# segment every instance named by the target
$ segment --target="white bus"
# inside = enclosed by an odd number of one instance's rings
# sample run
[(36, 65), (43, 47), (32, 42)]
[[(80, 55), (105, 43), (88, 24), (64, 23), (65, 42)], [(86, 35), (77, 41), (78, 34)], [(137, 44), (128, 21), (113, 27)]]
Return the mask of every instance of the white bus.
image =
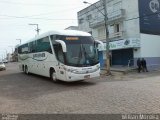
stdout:
[(92, 36), (88, 33), (80, 31), (70, 30), (63, 30), (61, 31), (51, 31), (47, 33), (38, 36), (31, 40), (26, 43), (23, 44), (18, 47), (18, 61), (20, 62), (19, 66), (21, 70), (25, 72), (26, 74), (31, 73), (32, 73), (44, 76), (49, 77), (55, 82), (58, 80), (67, 81), (71, 82), (72, 81), (77, 81), (100, 76), (100, 66), (98, 58), (98, 50), (96, 46), (96, 43), (100, 43), (102, 46), (103, 44), (102, 42), (93, 40)]

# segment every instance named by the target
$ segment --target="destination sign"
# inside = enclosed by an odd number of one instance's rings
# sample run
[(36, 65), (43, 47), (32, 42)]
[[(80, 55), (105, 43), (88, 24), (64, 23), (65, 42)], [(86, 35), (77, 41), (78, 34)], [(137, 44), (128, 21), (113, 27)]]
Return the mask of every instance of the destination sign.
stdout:
[(66, 40), (79, 40), (79, 38), (77, 37), (66, 37)]

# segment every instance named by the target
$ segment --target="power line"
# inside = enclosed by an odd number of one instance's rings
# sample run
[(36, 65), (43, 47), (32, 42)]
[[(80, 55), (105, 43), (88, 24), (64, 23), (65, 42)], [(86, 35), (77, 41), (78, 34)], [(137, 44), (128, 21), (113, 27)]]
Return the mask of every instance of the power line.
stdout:
[[(43, 6), (41, 7), (45, 6), (48, 7), (52, 7), (56, 4), (50, 4), (38, 3), (32, 4), (34, 3), (28, 3), (18, 2), (4, 1), (1, 0), (0, 3), (9, 4), (18, 5), (22, 5), (35, 6)], [(57, 5), (59, 4), (55, 5), (58, 6), (60, 6), (61, 8), (62, 4)], [(67, 5), (68, 7), (69, 4), (64, 4), (62, 5)], [(74, 4), (70, 4), (72, 6)]]
[(74, 9), (75, 10), (77, 8), (82, 8), (84, 6), (78, 6), (80, 7), (76, 7), (69, 9), (65, 9), (58, 11), (50, 12), (46, 13), (42, 13), (28, 16), (25, 17), (31, 17), (38, 16), (49, 15), (50, 14), (63, 12), (63, 13), (67, 11), (73, 10)]
[(67, 11), (73, 10), (74, 9), (75, 10), (77, 8), (82, 8), (82, 6), (73, 8), (69, 9), (66, 9), (59, 11), (50, 12), (37, 14), (28, 16), (19, 16), (5, 15), (0, 15), (0, 16), (7, 17), (11, 17), (9, 18), (0, 18), (0, 20), (3, 20), (15, 18), (22, 18), (35, 19), (43, 19), (46, 20), (44, 19), (49, 20), (78, 20), (76, 19), (59, 19), (45, 18), (31, 18), (34, 17), (40, 16), (49, 15), (50, 14), (63, 12), (63, 13)]
[[(66, 18), (60, 19), (46, 18), (33, 18), (23, 17), (13, 16), (9, 16), (5, 15), (8, 17), (16, 18), (23, 19), (33, 19), (46, 20), (51, 21), (49, 20), (53, 20), (57, 21), (55, 20), (59, 21), (58, 20), (64, 21), (68, 20), (66, 21), (74, 20), (78, 20), (76, 19), (68, 19)], [(1, 16), (1, 15), (0, 14), (0, 16)]]
[[(69, 19), (65, 18), (61, 19), (47, 18), (33, 18), (30, 16), (31, 17), (27, 16), (16, 16), (4, 15), (0, 15), (1, 16), (14, 18), (25, 19), (34, 19), (47, 20), (63, 20), (61, 21), (66, 20), (78, 20), (76, 19)], [(158, 11), (158, 12), (150, 14), (145, 15), (132, 18), (124, 20), (124, 21), (128, 21), (141, 18), (152, 16), (160, 13), (160, 11)]]
[[(159, 14), (160, 14), (160, 11), (158, 11), (158, 12), (150, 14), (148, 14), (141, 16), (131, 18), (123, 20), (126, 21), (130, 21), (136, 19), (143, 18), (156, 15)], [(99, 19), (94, 18), (93, 20), (104, 20), (104, 18), (100, 17), (102, 18), (98, 17), (100, 18), (96, 17)]]
[(47, 18), (35, 18), (24, 16), (16, 16), (4, 15), (0, 15), (1, 16), (5, 17), (18, 18), (25, 19), (23, 18), (28, 19), (36, 19), (49, 20), (78, 20), (76, 19), (69, 19), (65, 18), (61, 19)]

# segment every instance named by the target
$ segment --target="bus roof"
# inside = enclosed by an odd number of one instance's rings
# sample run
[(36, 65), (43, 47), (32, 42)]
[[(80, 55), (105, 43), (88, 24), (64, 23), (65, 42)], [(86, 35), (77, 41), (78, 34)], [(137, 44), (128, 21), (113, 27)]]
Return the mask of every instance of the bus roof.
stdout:
[(46, 37), (52, 35), (64, 35), (68, 36), (66, 35), (70, 36), (68, 35), (73, 36), (90, 36), (92, 35), (86, 32), (75, 30), (53, 30), (55, 31), (50, 31), (37, 36), (34, 38), (33, 38), (30, 40), (20, 45), (20, 46), (33, 41), (36, 40)]

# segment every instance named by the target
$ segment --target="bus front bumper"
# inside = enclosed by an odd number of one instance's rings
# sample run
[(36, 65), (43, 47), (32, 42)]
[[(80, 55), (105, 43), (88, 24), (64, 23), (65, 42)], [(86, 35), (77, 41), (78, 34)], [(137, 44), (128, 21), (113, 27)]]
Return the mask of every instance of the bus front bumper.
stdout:
[(100, 77), (100, 70), (98, 70), (96, 71), (91, 73), (79, 74), (71, 73), (71, 72), (66, 75), (66, 81), (69, 82), (79, 81), (84, 80), (90, 79), (98, 77)]

